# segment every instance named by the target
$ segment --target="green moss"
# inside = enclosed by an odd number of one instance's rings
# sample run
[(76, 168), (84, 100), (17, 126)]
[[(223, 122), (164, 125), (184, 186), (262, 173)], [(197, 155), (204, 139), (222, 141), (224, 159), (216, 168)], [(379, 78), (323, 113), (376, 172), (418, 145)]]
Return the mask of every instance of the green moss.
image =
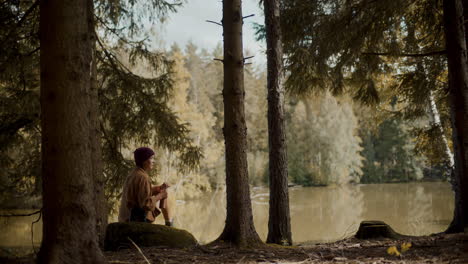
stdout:
[(176, 248), (182, 248), (191, 247), (197, 245), (197, 241), (192, 234), (185, 230), (169, 227), (162, 225), (157, 225), (145, 223), (113, 223), (108, 225), (106, 232), (105, 245), (105, 250), (117, 250), (120, 248), (126, 248), (131, 246), (131, 243), (128, 238), (134, 241), (139, 246), (166, 246)]

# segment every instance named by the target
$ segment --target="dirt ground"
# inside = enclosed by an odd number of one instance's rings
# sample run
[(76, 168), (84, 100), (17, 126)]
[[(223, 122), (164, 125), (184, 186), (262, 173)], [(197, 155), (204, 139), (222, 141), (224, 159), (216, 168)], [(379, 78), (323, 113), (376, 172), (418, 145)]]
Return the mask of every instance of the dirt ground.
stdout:
[[(132, 263), (147, 264), (143, 254), (151, 264), (162, 263), (281, 263), (364, 263), (368, 264), (399, 263), (458, 263), (468, 264), (468, 233), (463, 234), (441, 235), (415, 237), (399, 240), (382, 239), (372, 240), (362, 240), (351, 238), (331, 243), (308, 245), (299, 245), (291, 247), (271, 246), (266, 245), (260, 248), (252, 249), (239, 249), (226, 244), (218, 244), (207, 246), (201, 246), (188, 249), (175, 249), (164, 247), (143, 247), (141, 254), (137, 248), (124, 249), (114, 252), (108, 251), (104, 252), (108, 263), (121, 264), (128, 264)], [(0, 263), (5, 264), (13, 263), (17, 264), (35, 263), (34, 257), (30, 255), (22, 258), (0, 258)], [(400, 252), (402, 243), (411, 243), (411, 247), (399, 256), (391, 255), (387, 252), (389, 248), (395, 247)]]
[[(359, 240), (355, 238), (351, 238), (332, 243), (309, 245), (300, 245), (292, 247), (266, 246), (256, 249), (238, 249), (227, 244), (219, 244), (207, 246), (202, 246), (190, 249), (173, 249), (162, 247), (151, 247), (141, 248), (142, 254), (136, 248), (126, 249), (115, 252), (104, 252), (109, 262), (122, 264), (131, 263), (149, 263), (144, 259), (143, 255), (152, 263), (285, 263), (406, 263), (468, 263), (468, 234), (439, 235), (416, 237), (400, 240), (383, 239), (379, 240)], [(411, 243), (410, 248), (399, 256), (391, 255), (387, 252), (389, 248), (394, 247), (400, 252), (402, 243)]]

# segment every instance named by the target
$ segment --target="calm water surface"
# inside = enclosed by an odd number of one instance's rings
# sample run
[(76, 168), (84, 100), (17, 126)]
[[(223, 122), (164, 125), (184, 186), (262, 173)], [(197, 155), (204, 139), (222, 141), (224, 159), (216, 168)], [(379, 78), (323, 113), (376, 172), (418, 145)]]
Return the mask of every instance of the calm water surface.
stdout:
[[(335, 241), (351, 235), (355, 233), (361, 221), (366, 220), (382, 220), (392, 226), (397, 232), (409, 235), (424, 235), (443, 231), (449, 224), (453, 214), (453, 194), (448, 183), (409, 183), (407, 184), (376, 184), (339, 187), (307, 187), (290, 188), (290, 207), (293, 239), (294, 243)], [(221, 190), (207, 195), (201, 199), (190, 201), (176, 201), (175, 223), (177, 227), (188, 230), (202, 243), (210, 242), (218, 237), (224, 227), (225, 215), (225, 195)], [(32, 217), (0, 218), (0, 247), (31, 247), (31, 222), (37, 219), (37, 215)], [(266, 240), (268, 220), (268, 190), (264, 188), (252, 188), (252, 204), (256, 229), (262, 239)], [(39, 245), (41, 238), (42, 222), (38, 222), (33, 228), (35, 244)], [(156, 223), (164, 223), (160, 216)], [(117, 218), (113, 216), (109, 219), (114, 222)], [(27, 211), (16, 211), (16, 213), (23, 213)]]

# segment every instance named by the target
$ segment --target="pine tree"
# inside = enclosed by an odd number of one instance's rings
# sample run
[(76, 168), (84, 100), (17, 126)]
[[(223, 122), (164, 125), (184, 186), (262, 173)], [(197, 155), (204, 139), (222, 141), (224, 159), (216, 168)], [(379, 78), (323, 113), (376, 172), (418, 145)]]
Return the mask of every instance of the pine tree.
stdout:
[(467, 161), (468, 155), (468, 151), (465, 147), (468, 136), (468, 111), (467, 106), (468, 98), (468, 64), (464, 17), (462, 1), (451, 1), (443, 0), (445, 37), (448, 63), (449, 94), (451, 103), (452, 135), (452, 141), (454, 146), (455, 160), (455, 207), (454, 218), (447, 231), (450, 232), (463, 232), (468, 225), (468, 165)]
[(104, 263), (104, 257), (99, 249), (96, 225), (96, 213), (93, 205), (95, 201), (94, 190), (94, 174), (96, 170), (93, 157), (93, 139), (96, 135), (93, 131), (97, 122), (89, 121), (88, 116), (93, 115), (92, 106), (92, 71), (94, 28), (92, 24), (94, 14), (92, 1), (71, 2), (57, 1), (42, 1), (40, 5), (41, 85), (42, 153), (43, 197), (43, 237), (38, 259), (38, 263)]
[(271, 243), (292, 245), (289, 205), (288, 180), (286, 142), (286, 135), (284, 121), (284, 94), (282, 64), (282, 49), (279, 0), (264, 0), (265, 24), (266, 28), (268, 80), (268, 117), (269, 151), (269, 178), (270, 190), (268, 230), (267, 243)]
[(224, 124), (223, 133), (225, 138), (226, 156), (226, 182), (227, 210), (226, 223), (223, 231), (218, 240), (228, 241), (240, 246), (247, 246), (262, 243), (254, 227), (250, 195), (247, 166), (247, 130), (245, 122), (244, 99), (245, 95), (244, 86), (244, 61), (242, 45), (242, 26), (243, 22), (241, 0), (223, 0), (223, 19), (224, 53), (223, 63), (224, 67), (223, 97), (224, 103)]

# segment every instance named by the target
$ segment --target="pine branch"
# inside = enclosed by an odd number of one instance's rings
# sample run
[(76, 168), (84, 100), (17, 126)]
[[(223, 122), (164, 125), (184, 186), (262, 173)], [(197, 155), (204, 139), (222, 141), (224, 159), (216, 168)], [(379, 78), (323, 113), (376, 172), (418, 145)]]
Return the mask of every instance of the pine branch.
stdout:
[(131, 45), (140, 45), (145, 44), (143, 43), (149, 39), (147, 38), (143, 38), (145, 39), (133, 41), (129, 40), (121, 35), (122, 33), (118, 31), (122, 31), (125, 29), (123, 28), (121, 29), (113, 27), (110, 27), (107, 22), (105, 22), (102, 18), (97, 15), (94, 15), (95, 19), (104, 27), (104, 29), (108, 31), (117, 37), (118, 39), (126, 44)]
[(26, 19), (29, 15), (31, 13), (38, 7), (40, 1), (36, 0), (29, 8), (19, 20), (12, 28), (4, 40), (4, 41), (8, 40), (16, 29), (22, 25), (22, 24)]
[(434, 51), (423, 53), (413, 53), (415, 54), (409, 53), (401, 53), (381, 52), (364, 52), (360, 54), (364, 55), (371, 55), (382, 56), (401, 57), (422, 57), (433, 56), (442, 55), (446, 54), (446, 50), (440, 50), (438, 51)]
[[(137, 76), (119, 60), (112, 54), (108, 51), (104, 45), (100, 40), (100, 39), (97, 35), (97, 33), (95, 33), (97, 42), (102, 49), (105, 55), (108, 59), (111, 65), (117, 72), (121, 72), (122, 70), (127, 71), (127, 73), (132, 75), (133, 76)], [(118, 64), (118, 65), (116, 64), (117, 62)]]
[(40, 50), (40, 46), (39, 46), (25, 55), (30, 56), (32, 55), (38, 51)]

